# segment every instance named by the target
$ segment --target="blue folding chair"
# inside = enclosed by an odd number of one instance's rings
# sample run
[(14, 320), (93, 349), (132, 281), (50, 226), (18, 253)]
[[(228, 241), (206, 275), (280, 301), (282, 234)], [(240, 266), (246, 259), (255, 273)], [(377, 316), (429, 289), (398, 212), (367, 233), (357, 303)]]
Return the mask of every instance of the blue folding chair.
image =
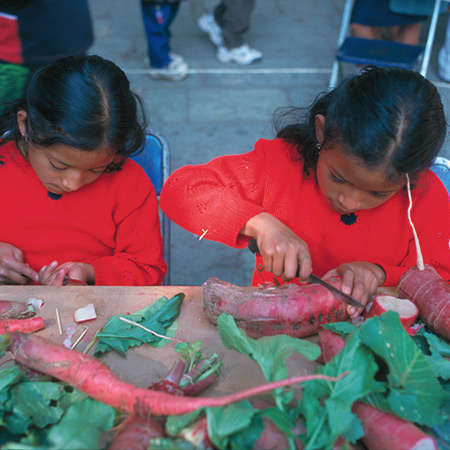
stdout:
[[(150, 128), (146, 132), (144, 150), (138, 155), (132, 157), (145, 171), (151, 180), (156, 192), (158, 200), (164, 183), (170, 174), (170, 147), (166, 138), (160, 133)], [(160, 212), (161, 216), (161, 220), (163, 244), (163, 254), (168, 267), (167, 273), (163, 281), (163, 285), (170, 285), (170, 221), (164, 213)]]
[(353, 0), (346, 0), (340, 28), (337, 46), (337, 50), (332, 68), (329, 84), (329, 90), (333, 89), (340, 81), (342, 68), (340, 63), (351, 63), (359, 65), (372, 65), (380, 67), (400, 67), (415, 70), (421, 61), (420, 68), (420, 72), (425, 78), (427, 73), (438, 20), (441, 9), (441, 4), (443, 0), (434, 0), (434, 5), (425, 46), (408, 45), (385, 40), (375, 40), (352, 37), (346, 37), (350, 23)]

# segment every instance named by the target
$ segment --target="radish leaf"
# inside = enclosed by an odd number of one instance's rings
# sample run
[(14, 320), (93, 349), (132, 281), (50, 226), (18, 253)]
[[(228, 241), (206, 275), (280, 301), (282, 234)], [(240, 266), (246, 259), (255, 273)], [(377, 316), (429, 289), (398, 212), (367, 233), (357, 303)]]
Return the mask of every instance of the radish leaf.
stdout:
[[(152, 304), (134, 313), (127, 315), (117, 315), (111, 317), (101, 333), (97, 335), (98, 341), (94, 356), (98, 357), (102, 354), (109, 351), (114, 350), (124, 357), (126, 351), (129, 347), (141, 345), (143, 343), (149, 343), (154, 346), (160, 345), (162, 340), (170, 342), (162, 338), (140, 328), (135, 325), (120, 320), (120, 316), (137, 323), (161, 335), (171, 337), (175, 334), (176, 330), (171, 326), (177, 318), (180, 312), (181, 305), (184, 298), (184, 294), (180, 293), (169, 299), (163, 296)], [(169, 334), (169, 329), (170, 327), (171, 333)]]
[(308, 341), (295, 338), (285, 335), (268, 336), (257, 339), (249, 338), (244, 331), (238, 328), (232, 316), (224, 313), (219, 316), (217, 326), (223, 343), (226, 348), (235, 350), (249, 357), (259, 365), (265, 377), (268, 382), (284, 379), (288, 376), (288, 371), (285, 365), (285, 359), (291, 355), (294, 351), (299, 353), (308, 359), (313, 360), (317, 359), (320, 354), (320, 350), (319, 346)]
[(378, 317), (373, 317), (362, 324), (360, 334), (362, 342), (372, 349), (387, 364), (389, 371), (387, 378), (389, 389), (387, 400), (390, 407), (395, 414), (405, 419), (419, 424), (431, 426), (441, 423), (443, 419), (439, 412), (440, 407), (446, 395), (439, 382), (435, 377), (423, 354), (403, 328), (397, 313), (389, 311)]

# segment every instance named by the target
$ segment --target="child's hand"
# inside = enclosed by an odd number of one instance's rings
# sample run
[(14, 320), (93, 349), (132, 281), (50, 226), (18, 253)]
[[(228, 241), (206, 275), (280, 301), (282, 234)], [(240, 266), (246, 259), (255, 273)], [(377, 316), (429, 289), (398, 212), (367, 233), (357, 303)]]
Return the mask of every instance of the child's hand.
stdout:
[(241, 231), (241, 234), (255, 238), (257, 242), (258, 248), (263, 259), (265, 270), (273, 273), (275, 276), (280, 277), (287, 281), (295, 278), (299, 264), (300, 268), (299, 280), (304, 283), (308, 282), (312, 269), (312, 263), (307, 244), (301, 239), (288, 227), (275, 217), (265, 212), (252, 217), (247, 223)]
[(0, 284), (9, 284), (26, 285), (30, 280), (38, 281), (38, 273), (33, 270), (24, 262), (23, 253), (20, 249), (10, 244), (4, 242), (0, 242)]
[(95, 279), (94, 270), (92, 265), (87, 263), (73, 262), (68, 262), (58, 266), (58, 261), (53, 261), (50, 265), (42, 267), (39, 273), (39, 282), (43, 285), (61, 286), (65, 284), (68, 279), (73, 279), (89, 284), (95, 284)]
[[(386, 276), (384, 271), (380, 266), (366, 262), (353, 262), (342, 264), (337, 268), (327, 272), (323, 278), (324, 280), (333, 276), (340, 276), (342, 279), (341, 290), (360, 302), (366, 304), (377, 288), (384, 283)], [(362, 313), (363, 309), (348, 305), (347, 312), (352, 319), (355, 319)]]

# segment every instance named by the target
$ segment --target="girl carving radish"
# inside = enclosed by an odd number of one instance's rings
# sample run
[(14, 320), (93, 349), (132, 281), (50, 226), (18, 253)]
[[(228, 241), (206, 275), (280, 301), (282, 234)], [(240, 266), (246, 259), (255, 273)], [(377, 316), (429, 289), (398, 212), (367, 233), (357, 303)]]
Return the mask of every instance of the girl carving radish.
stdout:
[[(346, 80), (334, 90), (318, 97), (309, 109), (291, 108), (278, 117), (276, 140), (258, 140), (250, 153), (218, 157), (204, 165), (183, 167), (173, 173), (164, 186), (160, 204), (165, 213), (175, 222), (197, 236), (208, 230), (204, 237), (238, 248), (245, 247), (251, 237), (255, 239), (261, 254), (257, 255), (252, 284), (293, 282), (306, 283), (311, 272), (325, 279), (335, 275), (341, 276), (341, 289), (364, 304), (380, 285), (396, 285), (401, 275), (416, 262), (416, 250), (407, 215), (409, 200), (406, 190), (407, 174), (414, 184), (412, 218), (418, 233), (426, 263), (434, 266), (445, 279), (450, 279), (450, 262), (449, 241), (450, 219), (449, 195), (440, 180), (428, 169), (441, 149), (446, 133), (446, 124), (440, 96), (433, 84), (416, 72), (398, 68), (368, 68), (362, 74)], [(361, 311), (349, 306), (348, 313), (354, 319)], [(301, 271), (296, 279), (298, 264)]]

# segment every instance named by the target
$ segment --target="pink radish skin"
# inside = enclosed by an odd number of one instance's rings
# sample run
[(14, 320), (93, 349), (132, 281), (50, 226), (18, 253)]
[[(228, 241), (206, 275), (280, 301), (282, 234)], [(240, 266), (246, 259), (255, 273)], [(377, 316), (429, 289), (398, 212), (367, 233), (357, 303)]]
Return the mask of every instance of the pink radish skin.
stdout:
[(127, 413), (146, 417), (151, 413), (158, 415), (165, 415), (182, 414), (194, 411), (201, 407), (208, 407), (223, 406), (247, 398), (270, 391), (277, 388), (291, 385), (314, 379), (325, 379), (333, 382), (343, 377), (346, 372), (335, 378), (321, 375), (310, 375), (293, 377), (285, 380), (265, 384), (229, 395), (220, 397), (198, 398), (181, 397), (161, 392), (157, 392), (137, 387), (122, 380), (117, 376), (105, 365), (91, 356), (68, 349), (37, 335), (29, 335), (18, 333), (13, 333), (4, 337), (5, 342), (9, 340), (8, 347), (13, 354), (17, 362), (25, 366), (63, 381), (75, 387), (95, 399)]
[(293, 337), (305, 337), (317, 334), (321, 324), (346, 320), (348, 316), (346, 311), (347, 305), (336, 299), (325, 287), (315, 284), (300, 286), (292, 284), (288, 284), (281, 287), (266, 287), (256, 288), (240, 287), (216, 278), (210, 278), (203, 285), (204, 312), (212, 323), (217, 324), (217, 318), (222, 313), (230, 314), (235, 320), (238, 326), (246, 331), (249, 336), (255, 338), (271, 335), (286, 334)]
[(419, 317), (432, 331), (450, 341), (450, 285), (443, 279), (433, 267), (426, 265), (423, 271), (414, 266), (404, 273), (400, 279), (397, 287), (400, 293), (411, 300), (419, 308)]
[(396, 297), (387, 295), (375, 295), (372, 305), (365, 315), (366, 319), (374, 316), (378, 316), (389, 310), (397, 312), (399, 314), (400, 320), (404, 327), (410, 327), (414, 322), (419, 314), (419, 310), (414, 304), (414, 303), (406, 299), (400, 299)]
[(108, 448), (108, 450), (147, 450), (149, 446), (149, 440), (157, 438), (162, 438), (165, 436), (163, 427), (155, 417), (146, 418), (132, 415), (128, 417), (124, 422), (119, 425), (118, 430)]
[(0, 320), (5, 319), (22, 319), (34, 316), (35, 312), (32, 306), (29, 307), (27, 304), (20, 302), (16, 301), (4, 300), (0, 300)]
[[(413, 424), (398, 417), (384, 412), (362, 402), (356, 401), (353, 406), (353, 411), (361, 421), (364, 431), (364, 435), (362, 441), (369, 450), (391, 449), (400, 450), (428, 450), (432, 449), (437, 450), (437, 445), (434, 439), (425, 433)], [(344, 339), (340, 336), (330, 331), (322, 329), (319, 333), (319, 343), (321, 347), (323, 360), (327, 362), (339, 352), (345, 345)]]
[(32, 317), (34, 318), (22, 319), (8, 319), (0, 320), (0, 334), (7, 333), (19, 332), (24, 333), (31, 333), (39, 330), (45, 328), (44, 320), (40, 317)]

